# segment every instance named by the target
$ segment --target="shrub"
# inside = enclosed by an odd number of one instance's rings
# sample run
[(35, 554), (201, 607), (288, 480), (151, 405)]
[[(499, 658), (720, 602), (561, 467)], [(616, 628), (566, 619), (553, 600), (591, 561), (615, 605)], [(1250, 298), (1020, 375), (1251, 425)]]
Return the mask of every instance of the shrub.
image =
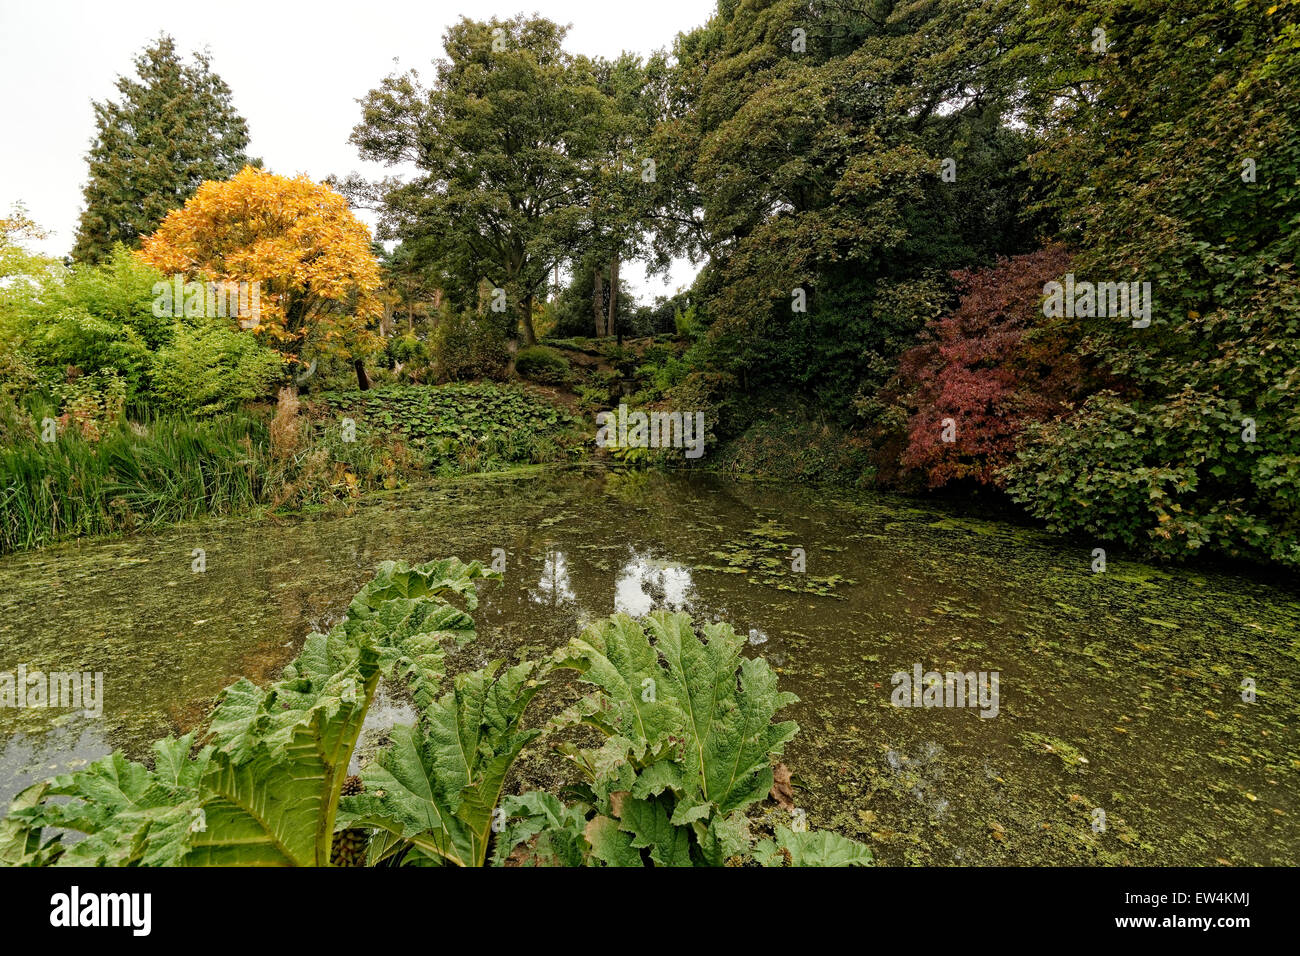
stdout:
[(39, 390), (54, 398), (52, 387), (77, 375), (102, 376), (104, 381), (121, 380), (129, 403), (149, 396), (154, 350), (170, 339), (172, 319), (153, 316), (153, 285), (163, 277), (158, 272), (140, 263), (132, 253), (119, 245), (108, 262), (98, 267), (79, 266), (71, 270), (55, 269), (41, 274), (36, 289), (7, 298), (2, 344), (9, 355), (1, 364), (13, 390)]
[[(1091, 316), (1091, 310), (1058, 320), (1059, 334), (1125, 384), (1125, 392), (1095, 395), (1072, 420), (1041, 425), (1006, 472), (1012, 495), (1053, 527), (1136, 544), (1175, 557), (1211, 548), (1300, 566), (1300, 422), (1295, 399), (1300, 383), (1300, 289), (1293, 275), (1300, 238), (1295, 210), (1300, 203), (1300, 144), (1295, 111), (1271, 108), (1297, 80), (1293, 19), (1279, 14), (1280, 5), (1234, 3), (1229, 0), (1173, 0), (1140, 8), (1108, 0), (1087, 8), (1053, 0), (1044, 5), (1045, 49), (1060, 57), (1036, 94), (1052, 115), (1045, 144), (1034, 160), (1065, 230), (1084, 241), (1073, 270), (1082, 281), (1149, 281), (1152, 307), (1146, 326), (1135, 328), (1123, 318)], [(1124, 17), (1126, 59), (1101, 70), (1089, 96), (1061, 99), (1059, 77), (1092, 75), (1097, 57), (1065, 40), (1089, 18)], [(1242, 162), (1251, 156), (1261, 158), (1259, 180), (1243, 175)], [(1227, 22), (1231, 43), (1201, 42)], [(1237, 155), (1236, 145), (1249, 143), (1253, 152)]]
[[(1166, 557), (1179, 558), (1210, 548), (1229, 555), (1268, 559), (1300, 568), (1300, 421), (1292, 400), (1246, 409), (1234, 400), (1189, 389), (1170, 400), (1152, 404), (1127, 402), (1110, 391), (1093, 396), (1073, 418), (1030, 427), (1029, 440), (1005, 473), (1011, 496), (1057, 532), (1086, 533), (1099, 541), (1115, 541)], [(1245, 440), (1245, 418), (1252, 419), (1252, 441)]]
[(69, 309), (42, 318), (39, 325), (28, 333), (26, 345), (37, 367), (44, 370), (43, 382), (63, 380), (69, 368), (75, 374), (115, 376), (124, 382), (130, 399), (141, 397), (147, 392), (153, 357), (143, 339), (132, 327), (98, 316)]
[(396, 375), (403, 381), (422, 383), (430, 378), (433, 371), (431, 367), (432, 357), (430, 346), (424, 339), (412, 332), (406, 332), (389, 339), (387, 347), (387, 358)]
[(201, 415), (209, 415), (234, 408), (244, 402), (263, 396), (282, 372), (282, 361), (275, 351), (261, 344), (251, 335), (219, 322), (210, 322), (191, 327), (178, 324), (173, 340), (154, 356), (153, 371), (154, 391), (170, 408)]
[(172, 316), (154, 314), (155, 284), (166, 279), (162, 273), (139, 259), (137, 255), (121, 244), (117, 244), (108, 260), (98, 267), (75, 266), (63, 283), (50, 289), (50, 299), (60, 306), (99, 317), (109, 322), (129, 328), (139, 335), (150, 350), (156, 350), (172, 338)]
[(124, 419), (126, 388), (120, 377), (111, 371), (85, 376), (70, 377), (66, 382), (51, 387), (59, 408), (64, 410), (58, 421), (58, 431), (63, 432), (73, 428), (88, 441), (97, 441), (108, 428)]
[(515, 370), (521, 377), (537, 382), (553, 384), (561, 384), (568, 380), (570, 371), (568, 360), (554, 350), (543, 346), (535, 346), (522, 349), (517, 353), (515, 360)]
[(687, 362), (678, 356), (673, 349), (662, 345), (652, 345), (643, 352), (642, 363), (636, 370), (637, 377), (647, 383), (651, 393), (650, 400), (657, 400), (682, 382), (691, 370)]
[(509, 352), (504, 334), (499, 325), (489, 318), (472, 313), (447, 311), (443, 314), (434, 333), (432, 346), (438, 380), (443, 382), (482, 378), (502, 379), (509, 360)]
[[(1012, 460), (1018, 439), (1029, 422), (1049, 420), (1084, 391), (1084, 368), (1062, 339), (1036, 334), (1044, 321), (1039, 305), (1043, 284), (1057, 278), (1069, 269), (1069, 254), (1060, 246), (1002, 260), (990, 268), (956, 274), (963, 291), (958, 307), (926, 325), (922, 344), (902, 355), (897, 386), (908, 395), (902, 402), (909, 412), (906, 446), (900, 460), (905, 469), (923, 474), (929, 487), (939, 487), (954, 479), (970, 478), (984, 484), (1001, 484), (998, 470)], [(943, 420), (952, 419), (956, 441), (945, 442)]]

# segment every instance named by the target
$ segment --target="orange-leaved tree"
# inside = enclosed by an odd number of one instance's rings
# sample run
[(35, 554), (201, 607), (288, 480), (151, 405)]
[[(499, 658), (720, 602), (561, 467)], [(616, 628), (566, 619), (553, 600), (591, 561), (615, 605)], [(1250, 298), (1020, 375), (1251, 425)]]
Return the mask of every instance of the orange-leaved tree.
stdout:
[(383, 312), (377, 293), (382, 278), (367, 226), (353, 215), (342, 195), (303, 176), (287, 178), (247, 166), (231, 180), (204, 182), (184, 207), (170, 212), (154, 234), (143, 241), (140, 257), (162, 272), (217, 283), (258, 282), (256, 332), (291, 361), (300, 362), (305, 343), (322, 355), (353, 361), (361, 388), (369, 387), (363, 359), (383, 346), (373, 327)]

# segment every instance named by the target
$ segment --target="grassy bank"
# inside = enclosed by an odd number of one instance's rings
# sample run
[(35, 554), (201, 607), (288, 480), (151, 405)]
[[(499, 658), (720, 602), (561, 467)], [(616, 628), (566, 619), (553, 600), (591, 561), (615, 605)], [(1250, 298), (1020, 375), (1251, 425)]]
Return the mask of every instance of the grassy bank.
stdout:
[(0, 554), (37, 547), (65, 538), (130, 532), (210, 515), (232, 515), (264, 509), (294, 510), (315, 507), (430, 478), (490, 472), (519, 465), (567, 461), (581, 454), (580, 434), (572, 417), (516, 387), (487, 385), (420, 387), (330, 396), (308, 403), (284, 392), (277, 406), (204, 418), (164, 414), (95, 422), (92, 427), (61, 421), (53, 441), (43, 441), (37, 417), (10, 409), (0, 445)]

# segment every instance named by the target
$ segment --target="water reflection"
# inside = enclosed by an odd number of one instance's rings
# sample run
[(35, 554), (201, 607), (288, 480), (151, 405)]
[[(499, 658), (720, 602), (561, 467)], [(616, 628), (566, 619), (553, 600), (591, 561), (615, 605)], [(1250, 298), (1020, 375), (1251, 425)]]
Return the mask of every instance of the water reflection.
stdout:
[[(882, 863), (1208, 864), (1221, 857), (1237, 864), (1294, 865), (1300, 840), (1300, 788), (1295, 770), (1300, 710), (1294, 635), (1300, 631), (1300, 600), (1295, 589), (1216, 572), (1113, 566), (1106, 576), (1088, 573), (1087, 552), (1045, 535), (898, 500), (780, 486), (741, 486), (711, 478), (636, 473), (630, 476), (563, 475), (464, 482), (377, 500), (374, 505), (302, 520), (209, 522), (127, 539), (81, 542), (0, 559), (0, 672), (28, 665), (106, 673), (104, 718), (94, 722), (51, 709), (0, 708), (0, 809), (21, 786), (123, 747), (133, 759), (149, 759), (153, 739), (202, 727), (218, 693), (241, 675), (263, 685), (277, 676), (310, 630), (328, 630), (382, 559), (421, 561), (452, 554), (485, 560), (501, 545), (513, 556), (505, 580), (482, 589), (476, 641), (448, 653), (448, 673), (459, 673), (498, 659), (545, 656), (613, 609), (640, 616), (660, 607), (730, 624), (801, 699), (780, 714), (801, 726), (783, 758), (805, 783), (799, 796), (812, 824), (871, 841)], [(1002, 670), (1007, 700), (996, 721), (958, 710), (894, 708), (887, 681), (897, 659)], [(384, 689), (371, 712), (362, 746), (369, 749), (414, 714)], [(1265, 675), (1272, 693), (1253, 705), (1240, 700), (1237, 674)], [(1093, 833), (1089, 812), (1103, 798), (1113, 806), (1105, 833)], [(786, 572), (793, 541), (808, 549), (807, 574)], [(540, 758), (528, 767), (530, 786), (551, 787)], [(189, 572), (196, 540), (207, 549), (207, 572)], [(1087, 765), (1061, 757), (1085, 752)]]
[(20, 732), (0, 737), (0, 780), (4, 781), (1, 793), (6, 803), (14, 795), (31, 784), (55, 775), (70, 773), (110, 753), (113, 748), (105, 739), (103, 721), (96, 719), (76, 718), (61, 723), (49, 731), (37, 734)]
[(695, 591), (691, 570), (683, 565), (634, 553), (633, 557), (620, 568), (615, 585), (614, 610), (635, 617), (641, 617), (656, 609), (666, 609), (672, 611), (690, 611), (693, 602)]
[(945, 774), (941, 760), (945, 748), (933, 741), (926, 741), (915, 756), (910, 756), (891, 747), (886, 750), (885, 761), (889, 771), (889, 789), (900, 795), (906, 794), (914, 799), (929, 811), (935, 818), (943, 818), (949, 810), (949, 801), (940, 793)]
[(566, 555), (562, 551), (548, 550), (544, 562), (542, 576), (537, 586), (529, 592), (533, 602), (551, 607), (557, 607), (573, 603), (577, 597), (572, 586)]

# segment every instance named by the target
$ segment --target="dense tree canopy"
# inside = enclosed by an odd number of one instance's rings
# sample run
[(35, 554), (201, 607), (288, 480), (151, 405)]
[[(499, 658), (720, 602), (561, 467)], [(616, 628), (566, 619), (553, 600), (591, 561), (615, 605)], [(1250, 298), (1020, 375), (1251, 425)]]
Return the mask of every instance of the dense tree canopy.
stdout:
[[(1296, 397), (1300, 381), (1300, 285), (1294, 276), (1300, 221), (1300, 58), (1293, 16), (1298, 6), (1225, 0), (1090, 4), (1085, 12), (1068, 3), (1046, 0), (1035, 5), (1035, 50), (1047, 69), (1031, 77), (1044, 142), (1034, 161), (1068, 237), (1078, 242), (1080, 279), (1150, 281), (1154, 303), (1149, 328), (1099, 315), (1063, 320), (1052, 332), (1125, 382), (1122, 393), (1101, 393), (1073, 418), (1037, 430), (1014, 471), (1013, 492), (1034, 512), (1055, 524), (1182, 554), (1211, 545), (1221, 550), (1300, 562), (1300, 431)], [(1101, 55), (1080, 39), (1103, 29), (1108, 49)]]
[(665, 178), (660, 207), (679, 249), (704, 251), (709, 258), (701, 283), (710, 316), (714, 361), (749, 382), (796, 385), (844, 411), (855, 392), (881, 384), (891, 360), (944, 302), (946, 271), (1028, 248), (1033, 232), (1018, 216), (1018, 196), (1027, 183), (1021, 161), (1030, 149), (1028, 137), (999, 121), (1017, 92), (1002, 59), (1024, 25), (1019, 4), (944, 0), (934, 4), (808, 5), (784, 0), (723, 4), (708, 25), (679, 39), (675, 113), (658, 129), (651, 149), (664, 155)]
[(351, 137), (364, 158), (395, 164), (409, 161), (421, 174), (407, 183), (390, 179), (372, 188), (383, 201), (382, 237), (402, 239), (420, 259), (436, 265), (454, 284), (448, 292), (463, 305), (476, 304), (481, 282), (503, 290), (512, 315), (521, 321), (526, 340), (533, 344), (532, 303), (545, 287), (556, 262), (567, 258), (592, 235), (590, 208), (610, 136), (611, 110), (606, 96), (598, 89), (591, 62), (563, 50), (564, 29), (548, 20), (520, 18), (479, 22), (463, 19), (443, 37), (447, 58), (437, 62), (433, 84), (427, 88), (416, 70), (388, 77), (363, 99), (363, 119)]

